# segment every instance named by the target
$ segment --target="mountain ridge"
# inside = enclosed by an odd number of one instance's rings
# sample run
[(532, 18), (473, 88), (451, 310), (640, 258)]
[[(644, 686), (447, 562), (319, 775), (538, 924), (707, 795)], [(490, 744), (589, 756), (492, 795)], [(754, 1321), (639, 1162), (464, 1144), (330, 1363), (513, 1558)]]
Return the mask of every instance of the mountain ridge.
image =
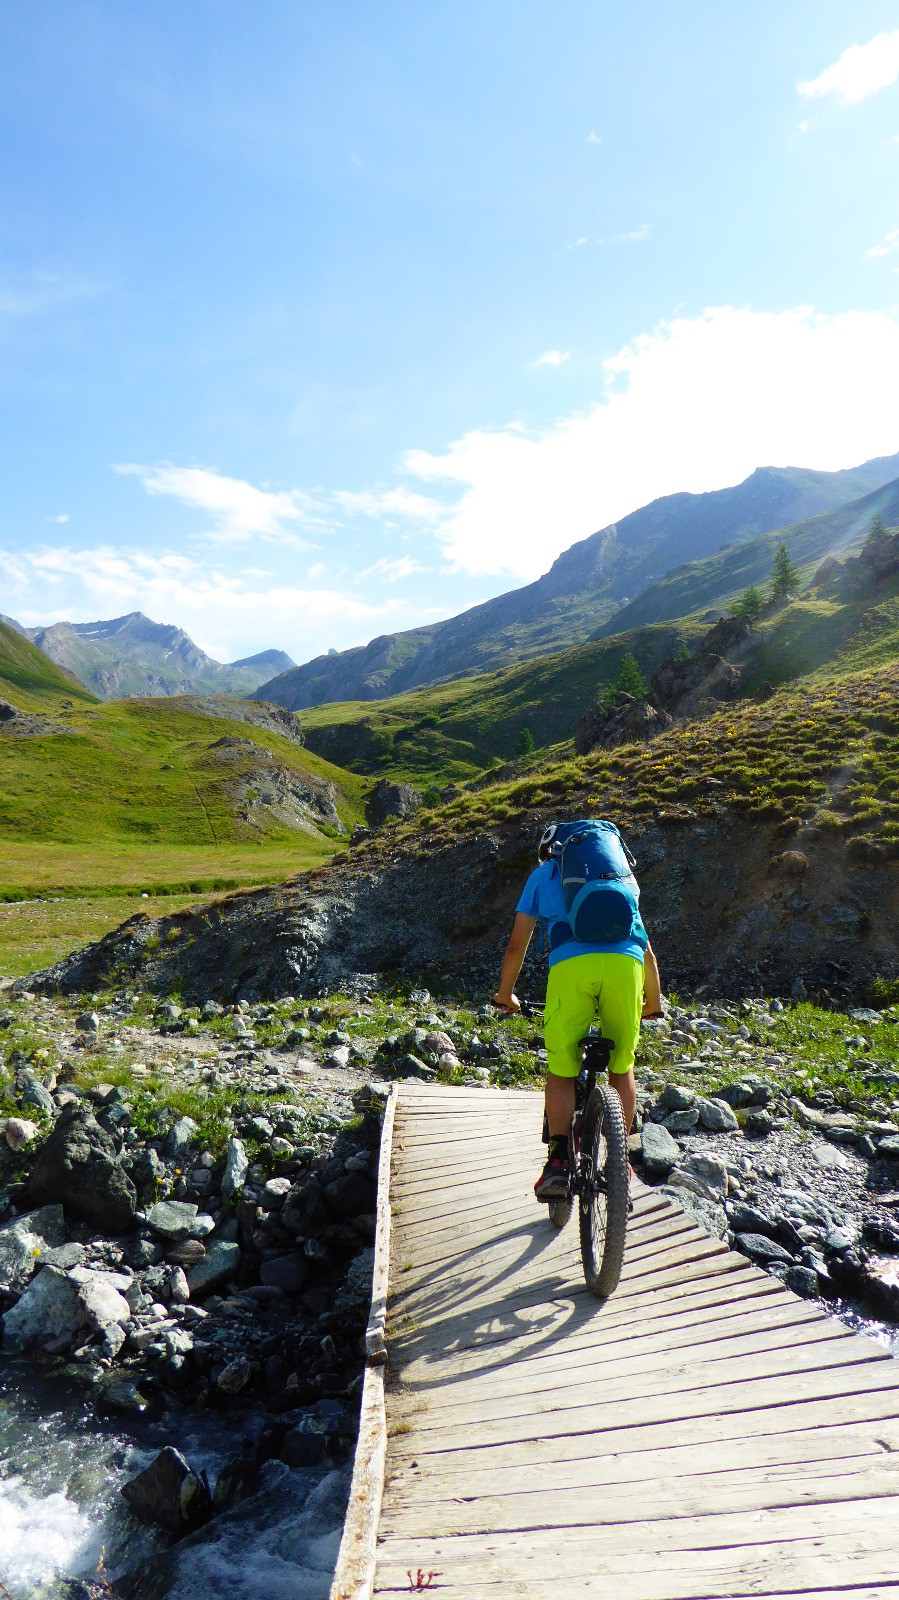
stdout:
[(26, 628), (11, 618), (0, 619), (34, 644), (56, 665), (68, 671), (103, 701), (148, 695), (167, 696), (200, 693), (251, 695), (267, 672), (289, 670), (293, 663), (287, 654), (272, 648), (231, 663), (220, 663), (207, 654), (178, 625), (157, 623), (138, 610), (114, 618), (82, 623), (60, 621), (44, 627)]
[[(441, 681), (497, 669), (584, 642), (613, 620), (635, 582), (647, 588), (674, 564), (669, 558), (676, 541), (691, 537), (696, 558), (706, 556), (723, 542), (741, 543), (862, 497), (899, 475), (898, 454), (832, 474), (797, 468), (758, 468), (740, 485), (699, 495), (681, 493), (660, 498), (569, 547), (540, 579), (434, 624), (396, 634), (380, 635), (364, 646), (316, 658), (262, 684), (257, 694), (294, 710), (342, 700), (374, 700)], [(627, 544), (632, 538), (639, 547), (636, 552)]]

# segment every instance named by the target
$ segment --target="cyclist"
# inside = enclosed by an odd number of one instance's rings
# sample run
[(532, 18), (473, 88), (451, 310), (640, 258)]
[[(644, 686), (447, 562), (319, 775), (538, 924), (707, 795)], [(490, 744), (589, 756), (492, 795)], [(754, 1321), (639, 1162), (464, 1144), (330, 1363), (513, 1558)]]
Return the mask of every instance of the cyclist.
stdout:
[(637, 1105), (633, 1064), (641, 1019), (662, 1016), (662, 999), (658, 966), (635, 902), (630, 939), (614, 944), (585, 944), (573, 939), (567, 919), (558, 862), (548, 855), (555, 828), (549, 827), (541, 839), (536, 870), (529, 876), (519, 900), (494, 1003), (513, 1014), (522, 1010), (514, 989), (538, 919), (548, 924), (549, 964), (544, 1024), (547, 1065), (545, 1104), (549, 1141), (547, 1161), (534, 1187), (537, 1200), (549, 1202), (566, 1197), (569, 1181), (568, 1132), (575, 1109), (575, 1083), (582, 1065), (579, 1043), (598, 1016), (603, 1032), (616, 1042), (609, 1066), (609, 1081), (621, 1098), (625, 1127), (629, 1132)]

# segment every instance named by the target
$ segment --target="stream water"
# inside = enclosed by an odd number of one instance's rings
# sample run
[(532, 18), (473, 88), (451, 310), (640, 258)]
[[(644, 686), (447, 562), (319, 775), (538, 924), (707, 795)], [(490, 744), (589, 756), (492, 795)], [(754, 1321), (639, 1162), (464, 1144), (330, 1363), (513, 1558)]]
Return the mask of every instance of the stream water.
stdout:
[(166, 1537), (133, 1521), (119, 1493), (120, 1485), (149, 1461), (163, 1445), (175, 1443), (195, 1469), (205, 1469), (212, 1484), (223, 1461), (239, 1450), (246, 1419), (224, 1418), (207, 1413), (190, 1413), (149, 1422), (98, 1424), (83, 1396), (70, 1385), (43, 1380), (31, 1370), (0, 1362), (0, 1579), (13, 1600), (87, 1600), (101, 1560), (111, 1580), (150, 1561), (154, 1582), (139, 1585), (141, 1600), (272, 1600), (326, 1600), (337, 1555), (348, 1489), (348, 1471), (292, 1470), (275, 1461), (262, 1467), (258, 1490), (193, 1536), (186, 1550), (170, 1556)]

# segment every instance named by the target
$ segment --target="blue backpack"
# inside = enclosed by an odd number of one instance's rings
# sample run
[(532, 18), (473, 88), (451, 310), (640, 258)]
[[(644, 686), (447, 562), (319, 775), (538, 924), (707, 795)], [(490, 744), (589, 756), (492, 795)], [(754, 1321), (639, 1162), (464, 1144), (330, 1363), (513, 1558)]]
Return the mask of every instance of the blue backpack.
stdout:
[[(584, 820), (556, 825), (546, 831), (541, 842), (541, 857), (559, 862), (562, 890), (571, 937), (583, 943), (619, 943), (631, 938), (638, 915), (639, 888), (632, 872), (635, 861), (614, 824), (605, 820)], [(566, 940), (559, 935), (565, 925), (557, 925), (552, 943), (557, 946)]]

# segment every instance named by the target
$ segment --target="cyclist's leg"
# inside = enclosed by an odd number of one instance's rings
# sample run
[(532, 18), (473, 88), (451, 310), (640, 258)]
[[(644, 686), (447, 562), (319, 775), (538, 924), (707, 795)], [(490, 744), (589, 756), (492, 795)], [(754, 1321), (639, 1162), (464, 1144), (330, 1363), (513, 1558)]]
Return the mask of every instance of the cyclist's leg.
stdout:
[(580, 1039), (586, 1034), (594, 1019), (596, 1007), (592, 969), (596, 958), (590, 955), (572, 957), (558, 962), (549, 969), (544, 1024), (544, 1035), (547, 1057), (546, 1111), (550, 1135), (566, 1134), (575, 1108), (575, 1083), (581, 1067)]
[(626, 1130), (630, 1131), (636, 1108), (636, 1086), (633, 1069), (636, 1046), (639, 1036), (643, 994), (643, 966), (635, 957), (618, 953), (606, 953), (595, 958), (600, 965), (600, 981), (595, 994), (602, 1031), (616, 1043), (609, 1063), (609, 1082), (621, 1099)]

